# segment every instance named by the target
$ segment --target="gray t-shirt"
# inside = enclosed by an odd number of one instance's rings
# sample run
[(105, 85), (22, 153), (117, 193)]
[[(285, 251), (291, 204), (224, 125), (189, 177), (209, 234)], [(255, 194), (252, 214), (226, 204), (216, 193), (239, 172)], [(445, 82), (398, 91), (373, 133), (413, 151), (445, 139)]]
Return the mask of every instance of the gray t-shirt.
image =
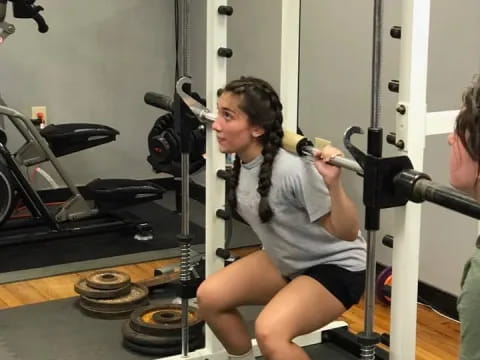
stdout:
[(334, 264), (351, 271), (360, 271), (365, 269), (366, 257), (366, 250), (365, 241), (359, 233), (359, 237), (353, 241), (342, 240), (330, 234), (319, 224), (319, 219), (330, 212), (330, 197), (326, 186), (321, 176), (310, 161), (280, 149), (274, 161), (271, 179), (272, 183), (269, 195), (269, 204), (275, 214), (268, 223), (262, 223), (258, 214), (258, 207), (260, 196), (257, 191), (258, 183), (258, 175), (263, 159), (261, 155), (250, 162), (242, 164), (237, 191), (237, 210), (244, 220), (249, 224), (260, 240), (264, 249), (284, 276), (292, 276), (318, 264)]

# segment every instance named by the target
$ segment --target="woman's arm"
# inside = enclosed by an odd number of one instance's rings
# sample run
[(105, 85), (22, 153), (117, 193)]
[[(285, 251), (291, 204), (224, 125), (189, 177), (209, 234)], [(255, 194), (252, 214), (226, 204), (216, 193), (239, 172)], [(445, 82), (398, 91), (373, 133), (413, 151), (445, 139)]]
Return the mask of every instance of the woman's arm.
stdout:
[(328, 232), (337, 237), (344, 240), (351, 241), (356, 240), (358, 236), (359, 226), (358, 214), (354, 205), (350, 198), (346, 194), (340, 182), (336, 184), (328, 187), (331, 199), (331, 212), (320, 219), (320, 223)]
[(315, 161), (314, 163), (316, 168), (322, 176), (330, 194), (331, 202), (331, 210), (329, 214), (324, 216), (320, 219), (320, 224), (329, 232), (333, 235), (343, 240), (352, 241), (358, 238), (359, 224), (358, 215), (355, 205), (347, 195), (340, 180), (341, 171), (339, 167), (333, 166), (327, 163), (332, 156), (342, 155), (341, 151), (330, 145), (319, 151), (314, 154)]

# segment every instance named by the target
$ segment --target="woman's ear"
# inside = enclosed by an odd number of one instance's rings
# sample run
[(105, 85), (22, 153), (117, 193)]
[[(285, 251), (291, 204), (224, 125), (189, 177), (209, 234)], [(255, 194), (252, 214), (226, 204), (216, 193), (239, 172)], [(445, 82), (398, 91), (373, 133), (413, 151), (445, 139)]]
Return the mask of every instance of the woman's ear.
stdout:
[(265, 131), (262, 127), (258, 126), (253, 126), (252, 129), (251, 133), (254, 138), (258, 138), (264, 134), (265, 132)]

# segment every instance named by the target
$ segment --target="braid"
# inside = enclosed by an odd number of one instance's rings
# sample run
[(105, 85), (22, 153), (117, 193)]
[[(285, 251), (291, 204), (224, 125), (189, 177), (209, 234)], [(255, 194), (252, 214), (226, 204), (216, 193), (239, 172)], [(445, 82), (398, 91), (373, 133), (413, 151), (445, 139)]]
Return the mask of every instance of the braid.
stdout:
[(261, 221), (265, 223), (269, 221), (273, 216), (273, 212), (269, 204), (268, 196), (272, 182), (271, 179), (274, 159), (278, 152), (281, 146), (283, 135), (283, 130), (281, 125), (271, 130), (271, 131), (262, 152), (264, 159), (260, 169), (258, 186), (257, 191), (261, 197), (258, 210)]
[(229, 184), (228, 201), (232, 209), (236, 209), (237, 205), (237, 202), (236, 189), (238, 185), (240, 172), (241, 162), (239, 157), (237, 156), (235, 159), (232, 174), (229, 180)]
[[(259, 216), (263, 223), (267, 222), (273, 217), (273, 212), (269, 204), (268, 197), (272, 182), (271, 179), (274, 159), (278, 152), (282, 142), (283, 134), (282, 121), (283, 123), (282, 105), (277, 94), (270, 84), (263, 80), (251, 77), (243, 77), (229, 83), (225, 88), (220, 90), (219, 94), (226, 91), (242, 96), (242, 110), (247, 114), (252, 125), (259, 125), (264, 129), (264, 133), (259, 139), (263, 146), (262, 154), (264, 158), (260, 170), (257, 191), (261, 197), (258, 210)], [(237, 155), (234, 165), (232, 176), (230, 182), (230, 187), (228, 199), (232, 209), (236, 209), (237, 204), (236, 189), (238, 185), (241, 163)]]
[(274, 160), (282, 144), (283, 132), (282, 124), (283, 120), (282, 105), (277, 95), (269, 85), (261, 84), (262, 91), (268, 96), (273, 112), (273, 122), (268, 130), (265, 134), (264, 145), (262, 152), (264, 159), (260, 169), (257, 191), (261, 197), (258, 210), (260, 219), (263, 223), (267, 222), (274, 216), (268, 200), (269, 191), (272, 184), (271, 180)]

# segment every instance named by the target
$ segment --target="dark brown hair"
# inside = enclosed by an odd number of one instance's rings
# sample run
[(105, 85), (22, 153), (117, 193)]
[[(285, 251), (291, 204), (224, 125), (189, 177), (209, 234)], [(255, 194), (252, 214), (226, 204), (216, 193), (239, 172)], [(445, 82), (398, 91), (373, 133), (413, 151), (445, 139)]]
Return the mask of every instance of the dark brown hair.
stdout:
[(480, 77), (476, 76), (471, 86), (466, 89), (463, 95), (463, 105), (456, 119), (455, 126), (455, 132), (460, 139), (466, 150), (472, 159), (480, 163)]
[[(232, 81), (226, 85), (223, 89), (219, 90), (218, 95), (220, 95), (224, 92), (228, 92), (239, 96), (240, 100), (239, 108), (247, 114), (249, 123), (254, 126), (259, 126), (264, 130), (264, 134), (258, 138), (263, 147), (262, 152), (263, 158), (263, 162), (260, 169), (257, 191), (261, 197), (258, 210), (259, 216), (262, 222), (267, 222), (273, 217), (273, 212), (268, 201), (268, 196), (272, 182), (271, 181), (273, 162), (282, 144), (283, 132), (282, 124), (283, 120), (282, 109), (282, 105), (278, 95), (270, 84), (263, 80), (253, 77), (241, 77), (240, 79)], [(228, 198), (231, 207), (236, 210), (237, 204), (236, 190), (238, 185), (241, 164), (239, 156), (237, 156), (234, 163), (233, 172), (230, 182), (230, 187)]]

